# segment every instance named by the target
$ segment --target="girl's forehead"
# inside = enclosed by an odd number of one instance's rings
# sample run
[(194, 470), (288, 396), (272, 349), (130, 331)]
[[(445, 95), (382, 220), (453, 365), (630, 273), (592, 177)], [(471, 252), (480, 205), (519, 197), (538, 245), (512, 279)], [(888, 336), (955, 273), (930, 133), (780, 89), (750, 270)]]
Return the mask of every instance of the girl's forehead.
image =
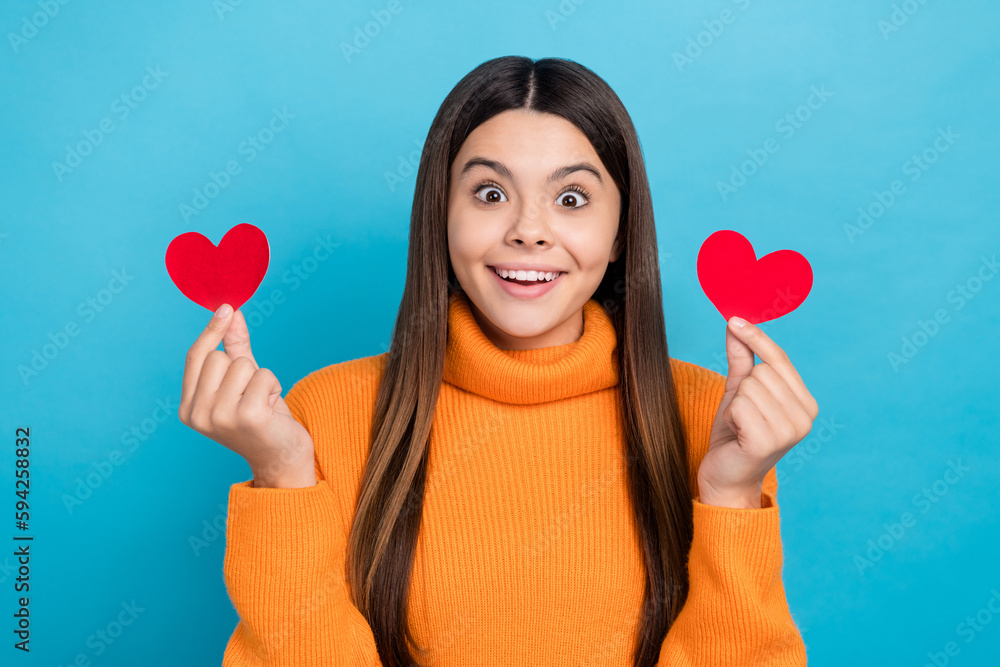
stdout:
[(474, 143), (495, 140), (499, 137), (504, 137), (532, 135), (532, 140), (544, 139), (562, 142), (589, 142), (586, 136), (576, 125), (559, 115), (546, 113), (529, 113), (522, 110), (507, 110), (488, 119), (475, 128), (466, 139), (464, 143)]

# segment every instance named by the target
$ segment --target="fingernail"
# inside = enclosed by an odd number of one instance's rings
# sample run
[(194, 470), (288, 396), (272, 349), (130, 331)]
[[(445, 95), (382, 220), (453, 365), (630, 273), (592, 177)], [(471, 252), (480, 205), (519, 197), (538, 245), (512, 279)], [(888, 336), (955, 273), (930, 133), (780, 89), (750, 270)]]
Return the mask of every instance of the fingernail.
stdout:
[(730, 319), (730, 321), (734, 327), (742, 328), (748, 323), (743, 319), (739, 317), (735, 316)]
[(229, 304), (222, 304), (215, 312), (215, 317), (222, 319), (228, 316), (230, 312), (230, 308)]

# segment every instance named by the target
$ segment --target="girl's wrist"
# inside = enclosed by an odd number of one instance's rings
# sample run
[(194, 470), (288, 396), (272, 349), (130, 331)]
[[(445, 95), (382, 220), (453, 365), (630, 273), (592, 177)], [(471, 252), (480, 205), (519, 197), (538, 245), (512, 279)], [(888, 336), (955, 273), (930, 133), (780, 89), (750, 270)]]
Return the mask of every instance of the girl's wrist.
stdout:
[[(265, 463), (249, 462), (253, 477), (252, 486), (256, 488), (301, 488), (314, 486), (317, 482), (315, 471), (315, 457), (311, 441), (308, 447), (302, 446), (287, 450), (285, 455), (276, 460), (269, 461)], [(287, 456), (288, 452), (297, 452), (294, 458)]]
[(711, 484), (699, 481), (699, 502), (704, 504), (722, 507), (746, 509), (762, 509), (762, 484), (746, 489), (716, 489)]
[(762, 508), (760, 493), (753, 495), (716, 496), (709, 492), (709, 494), (699, 493), (699, 502), (708, 505), (731, 508), (746, 509), (758, 509)]
[(317, 482), (314, 466), (310, 463), (308, 467), (302, 467), (287, 469), (252, 471), (253, 475), (251, 486), (255, 488), (303, 488), (315, 486)]

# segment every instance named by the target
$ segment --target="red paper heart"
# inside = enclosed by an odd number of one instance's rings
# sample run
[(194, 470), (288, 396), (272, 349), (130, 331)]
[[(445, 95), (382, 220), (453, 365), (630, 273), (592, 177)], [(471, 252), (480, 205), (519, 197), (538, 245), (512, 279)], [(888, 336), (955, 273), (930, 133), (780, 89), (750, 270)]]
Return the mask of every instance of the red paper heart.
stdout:
[(697, 260), (697, 274), (703, 290), (726, 320), (735, 315), (755, 324), (775, 319), (792, 311), (804, 302), (812, 287), (813, 277), (811, 266), (804, 256), (793, 250), (780, 250), (767, 254), (758, 260), (750, 242), (739, 233), (731, 230), (720, 230), (709, 236), (701, 246)]
[(243, 223), (232, 228), (225, 234), (217, 247), (208, 238), (194, 231), (179, 235), (170, 242), (165, 257), (167, 270), (172, 280), (184, 295), (196, 303), (214, 312), (224, 302), (238, 310), (254, 293), (266, 274), (269, 262), (269, 244), (262, 230), (251, 224)]

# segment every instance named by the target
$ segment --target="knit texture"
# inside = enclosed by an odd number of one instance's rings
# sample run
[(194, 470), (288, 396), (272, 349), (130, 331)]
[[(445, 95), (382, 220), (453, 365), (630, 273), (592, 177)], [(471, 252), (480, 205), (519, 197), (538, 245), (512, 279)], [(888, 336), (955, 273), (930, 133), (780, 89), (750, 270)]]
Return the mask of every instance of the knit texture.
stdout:
[[(619, 403), (616, 338), (612, 321), (595, 299), (584, 304), (584, 334), (574, 343), (531, 350), (501, 350), (478, 327), (464, 295), (450, 297), (449, 326), (444, 377), (431, 432), (424, 504), (407, 601), (410, 628), (423, 653), (413, 653), (420, 666), (561, 665), (630, 666), (639, 635), (645, 578), (641, 548), (628, 494)], [(224, 571), (226, 587), (240, 619), (225, 650), (223, 666), (381, 665), (370, 625), (352, 601), (346, 581), (346, 545), (368, 449), (377, 386), (387, 360), (387, 353), (334, 364), (311, 373), (291, 387), (284, 401), (315, 440), (317, 485), (301, 489), (254, 488), (249, 480), (231, 485)], [(676, 667), (806, 666), (805, 646), (789, 610), (781, 578), (782, 560), (776, 473), (772, 467), (764, 481), (760, 510), (703, 505), (698, 498), (697, 472), (724, 389), (724, 376), (694, 364), (670, 358), (688, 447), (694, 534), (688, 561), (690, 592), (685, 605), (662, 644), (657, 665)]]

